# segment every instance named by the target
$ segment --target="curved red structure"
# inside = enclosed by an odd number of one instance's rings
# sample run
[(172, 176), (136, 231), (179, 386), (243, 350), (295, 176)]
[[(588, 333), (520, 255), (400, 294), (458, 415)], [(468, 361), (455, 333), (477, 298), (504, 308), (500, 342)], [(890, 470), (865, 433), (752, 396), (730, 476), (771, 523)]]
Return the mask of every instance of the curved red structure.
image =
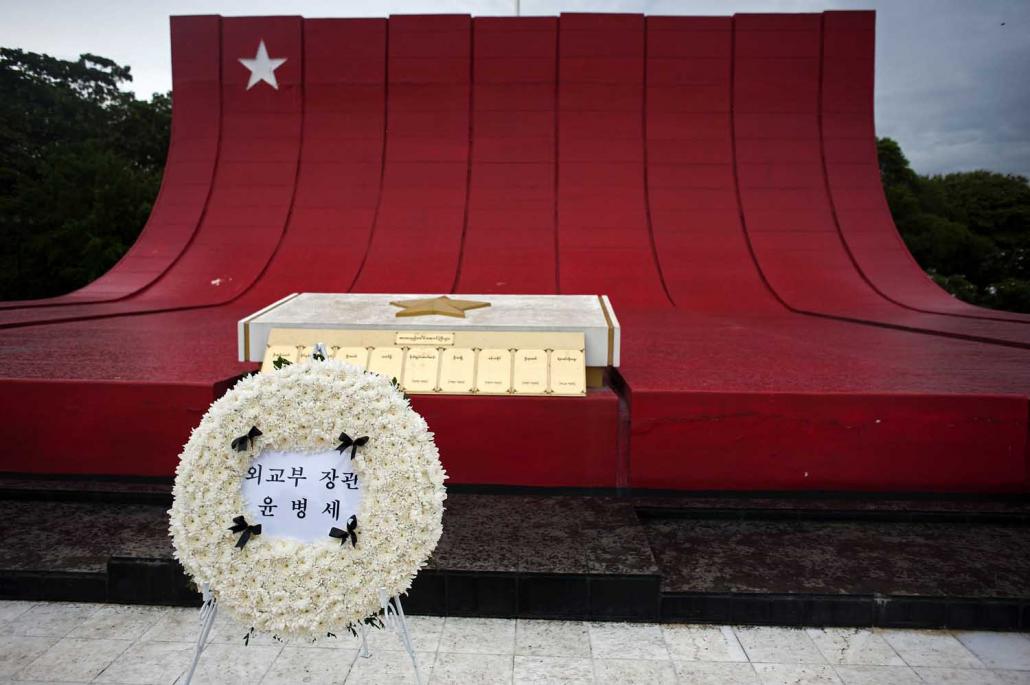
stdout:
[(822, 146), (828, 185), (839, 229), (856, 264), (867, 281), (884, 297), (904, 307), (918, 311), (993, 320), (1030, 323), (1030, 316), (974, 307), (947, 295), (930, 280), (907, 251), (894, 226), (881, 186), (875, 146), (873, 107), (874, 62), (872, 50), (875, 28), (874, 15), (866, 13), (830, 14), (825, 15), (823, 26), (823, 50), (820, 109)]
[[(832, 196), (823, 149), (821, 107), (823, 99), (824, 40), (821, 15), (745, 15), (735, 19), (733, 99), (735, 158), (742, 213), (749, 238), (765, 278), (783, 302), (793, 310), (957, 337), (1026, 347), (1026, 325), (1018, 323), (945, 317), (906, 308), (880, 294), (855, 264), (838, 223), (836, 204), (849, 205), (844, 191)], [(868, 77), (854, 79), (859, 89)], [(847, 42), (848, 33), (836, 42)]]
[(555, 235), (556, 141), (556, 50), (558, 20), (550, 17), (516, 20), (483, 18), (473, 23), (472, 54), (471, 133), (468, 197), (463, 246), (454, 290), (461, 292), (546, 294), (557, 292), (557, 255)]
[[(696, 489), (1027, 490), (1030, 331), (1026, 317), (969, 307), (940, 292), (912, 261), (892, 224), (880, 189), (872, 122), (872, 12), (692, 18), (565, 14), (559, 18), (408, 17), (343, 19), (181, 17), (172, 20), (175, 77), (175, 127), (161, 196), (139, 244), (110, 274), (81, 292), (41, 303), (8, 303), (0, 314), (0, 405), (11, 427), (0, 471), (169, 475), (192, 425), (236, 376), (254, 367), (235, 362), (234, 321), (293, 291), (604, 293), (612, 298), (623, 326), (623, 363), (608, 386), (581, 398), (415, 397), (414, 402), (434, 429), (452, 482), (516, 485)], [(240, 60), (253, 58), (262, 42), (274, 61), (274, 82), (254, 79)]]

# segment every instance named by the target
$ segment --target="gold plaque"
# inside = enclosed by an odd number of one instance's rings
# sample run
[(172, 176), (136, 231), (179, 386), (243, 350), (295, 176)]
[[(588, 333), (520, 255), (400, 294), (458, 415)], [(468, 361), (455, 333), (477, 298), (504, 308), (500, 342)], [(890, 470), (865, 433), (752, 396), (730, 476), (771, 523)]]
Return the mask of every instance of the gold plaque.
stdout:
[(508, 394), (511, 386), (511, 352), (506, 349), (489, 348), (480, 350), (478, 354), (477, 375), (476, 387), (478, 392), (482, 394)]
[(380, 347), (371, 351), (368, 366), (368, 371), (380, 374), (384, 376), (388, 379), (396, 379), (400, 381), (402, 373), (403, 349), (396, 347)]
[(436, 348), (428, 347), (416, 347), (408, 350), (404, 367), (404, 377), (402, 383), (404, 390), (410, 392), (434, 392), (436, 388), (437, 375), (440, 353)]
[(417, 345), (438, 347), (454, 345), (455, 338), (455, 334), (451, 332), (417, 331), (400, 331), (395, 334), (394, 344), (398, 346), (410, 346)]
[(280, 357), (292, 364), (311, 364), (311, 354), (319, 343), (325, 345), (327, 357), (394, 379), (409, 393), (450, 394), (586, 396), (588, 388), (601, 385), (605, 368), (585, 367), (584, 333), (529, 331), (408, 330), (364, 329), (357, 330), (317, 329), (272, 329), (269, 334), (262, 366), (262, 372), (274, 371), (274, 359)]
[(439, 388), (442, 393), (471, 393), (474, 388), (475, 354), (473, 350), (466, 348), (452, 348), (443, 350), (441, 357)]
[(266, 372), (274, 369), (274, 360), (279, 357), (292, 364), (297, 362), (298, 354), (297, 346), (291, 345), (269, 345), (266, 349), (265, 356), (262, 363), (261, 371)]
[(547, 387), (547, 351), (542, 349), (526, 349), (515, 351), (513, 378), (513, 389), (516, 394), (545, 394)]
[(550, 390), (557, 395), (584, 395), (586, 388), (585, 357), (583, 350), (566, 350), (558, 349), (551, 352), (550, 361)]
[(338, 348), (331, 348), (331, 352), (335, 351), (334, 359), (343, 362), (365, 369), (367, 365), (369, 354), (368, 349), (363, 347), (340, 347)]

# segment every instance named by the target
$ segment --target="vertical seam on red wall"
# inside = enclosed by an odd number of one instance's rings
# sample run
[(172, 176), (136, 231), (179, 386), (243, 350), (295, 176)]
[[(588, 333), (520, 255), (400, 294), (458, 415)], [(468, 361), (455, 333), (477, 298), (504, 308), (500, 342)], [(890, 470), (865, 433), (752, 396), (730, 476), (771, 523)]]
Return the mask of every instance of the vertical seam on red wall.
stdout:
[(826, 196), (836, 233), (844, 250), (855, 270), (863, 281), (878, 295), (890, 303), (910, 309), (888, 296), (877, 287), (866, 274), (855, 257), (842, 231), (833, 193), (829, 178), (826, 158), (823, 116), (824, 108), (825, 56), (825, 42), (826, 38), (825, 23), (825, 13), (820, 13), (820, 21), (818, 87), (817, 124), (819, 135), (820, 162)]
[(772, 286), (765, 274), (760, 264), (749, 234), (746, 217), (744, 212), (738, 172), (737, 135), (735, 123), (736, 113), (736, 72), (737, 68), (736, 35), (737, 31), (736, 16), (732, 16), (731, 23), (730, 81), (729, 117), (733, 179), (734, 189), (741, 231), (754, 266), (762, 282), (773, 297), (786, 309), (793, 312), (799, 311), (789, 305)]
[[(789, 311), (819, 318), (882, 328), (906, 331), (940, 337), (977, 341), (1009, 347), (1022, 348), (1030, 347), (1026, 344), (977, 336), (946, 332), (880, 321), (870, 321), (853, 317), (798, 309), (786, 302), (772, 286), (763, 271), (751, 240), (743, 207), (739, 183), (735, 120), (736, 108), (735, 88), (736, 56), (736, 16), (732, 20), (733, 29), (731, 46), (732, 54), (732, 66), (730, 84), (731, 133), (734, 181), (741, 224), (748, 248), (762, 281), (777, 300)], [(821, 125), (822, 67), (822, 34), (820, 30), (819, 99), (817, 110), (817, 122), (820, 132), (820, 151), (822, 154)], [(832, 201), (830, 205), (832, 211)]]
[(380, 210), (382, 205), (385, 176), (389, 110), (389, 84), (390, 72), (389, 68), (390, 22), (388, 17), (384, 20), (383, 95), (382, 138), (380, 156), (380, 168), (379, 181), (376, 202), (363, 256), (347, 291), (353, 291), (365, 267), (370, 253), (379, 220)]
[(643, 175), (643, 188), (645, 215), (652, 258), (664, 293), (669, 303), (675, 307), (676, 303), (669, 290), (667, 285), (659, 256), (654, 232), (650, 194), (649, 179), (648, 128), (647, 124), (648, 116), (648, 109), (647, 105), (649, 84), (648, 77), (649, 36), (647, 18), (643, 16), (643, 68), (641, 94), (641, 128)]
[[(224, 128), (223, 65), (223, 29), (222, 25), (223, 19), (219, 14), (218, 19), (218, 44), (217, 48), (218, 72), (218, 122), (214, 161), (208, 188), (200, 215), (189, 238), (183, 248), (162, 272), (145, 286), (120, 299), (127, 299), (145, 292), (162, 280), (172, 267), (177, 264), (193, 244), (200, 229), (206, 218), (220, 166), (222, 147), (222, 133)], [(59, 321), (78, 320), (73, 318)], [(99, 318), (95, 316), (86, 318)]]
[(560, 121), (560, 84), (561, 62), (561, 14), (556, 21), (555, 40), (555, 63), (553, 125), (553, 165), (554, 169), (553, 180), (553, 237), (554, 259), (554, 292), (560, 294), (561, 290), (560, 269), (560, 246), (559, 185), (560, 159), (559, 137)]
[[(844, 248), (862, 279), (878, 294), (886, 300), (909, 311), (967, 319), (974, 319), (998, 321), (1009, 323), (1029, 323), (989, 315), (989, 310), (983, 310), (975, 305), (965, 303), (976, 311), (984, 311), (983, 314), (968, 314), (940, 311), (913, 306), (891, 296), (880, 288), (865, 271), (851, 249), (840, 223), (832, 187), (829, 178), (828, 165), (826, 160), (823, 115), (825, 110), (824, 104), (826, 26), (826, 13), (821, 15), (820, 34), (819, 98), (818, 113), (818, 120), (820, 151), (823, 174), (832, 215), (839, 236)], [(899, 248), (910, 262), (917, 270), (917, 275), (925, 272), (915, 259), (902, 238), (888, 207), (887, 211), (894, 236)], [(877, 151), (875, 129), (875, 108), (869, 107), (869, 117), (874, 138), (870, 141), (875, 154)], [(885, 196), (882, 185), (876, 191)], [(946, 291), (941, 288), (941, 295), (945, 296)]]
[(474, 128), (473, 120), (474, 116), (475, 60), (475, 21), (470, 17), (468, 22), (469, 32), (468, 99), (467, 143), (466, 158), (466, 181), (462, 230), (460, 236), (457, 262), (454, 278), (450, 289), (452, 293), (456, 292), (461, 276), (464, 259), (464, 252), (469, 223), (471, 181), (472, 175)]
[(305, 20), (300, 17), (300, 79), (299, 83), (300, 99), (300, 128), (298, 138), (298, 148), (292, 190), (289, 204), (281, 233), (272, 253), (264, 265), (252, 281), (236, 295), (221, 304), (227, 304), (238, 300), (254, 288), (262, 279), (276, 258), (285, 240), (291, 225), (296, 202), (300, 171), (303, 160), (304, 146), (306, 131), (305, 123), (306, 99), (306, 77)]

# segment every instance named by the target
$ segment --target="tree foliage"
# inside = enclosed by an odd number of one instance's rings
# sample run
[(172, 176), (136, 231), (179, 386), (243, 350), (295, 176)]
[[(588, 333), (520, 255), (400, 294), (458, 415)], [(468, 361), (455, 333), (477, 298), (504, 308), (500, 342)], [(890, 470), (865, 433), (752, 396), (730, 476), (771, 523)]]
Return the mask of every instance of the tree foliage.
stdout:
[(1030, 312), (1030, 185), (1025, 177), (981, 170), (924, 177), (914, 172), (898, 144), (890, 138), (878, 139), (879, 163), (884, 190), (896, 225), (913, 256), (938, 284), (957, 297), (977, 305), (1020, 312)]
[(169, 134), (171, 103), (169, 95), (154, 95), (150, 101), (140, 101), (121, 87), (132, 79), (130, 69), (105, 58), (85, 53), (75, 62), (15, 49), (0, 48), (0, 230), (5, 238), (0, 247), (0, 300), (45, 297), (77, 289), (110, 269), (136, 239), (149, 214), (160, 183)]

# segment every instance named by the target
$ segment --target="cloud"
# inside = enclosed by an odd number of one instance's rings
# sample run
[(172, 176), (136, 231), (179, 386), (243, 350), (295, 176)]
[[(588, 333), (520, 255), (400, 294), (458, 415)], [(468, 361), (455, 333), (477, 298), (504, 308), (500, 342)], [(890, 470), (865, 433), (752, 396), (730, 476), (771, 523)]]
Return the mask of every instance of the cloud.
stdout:
[(882, 3), (878, 19), (876, 116), (878, 132), (898, 139), (917, 171), (934, 173), (981, 168), (1030, 175), (1030, 90), (1024, 85), (1030, 70), (1030, 4), (1023, 2), (971, 2), (950, 1)]

